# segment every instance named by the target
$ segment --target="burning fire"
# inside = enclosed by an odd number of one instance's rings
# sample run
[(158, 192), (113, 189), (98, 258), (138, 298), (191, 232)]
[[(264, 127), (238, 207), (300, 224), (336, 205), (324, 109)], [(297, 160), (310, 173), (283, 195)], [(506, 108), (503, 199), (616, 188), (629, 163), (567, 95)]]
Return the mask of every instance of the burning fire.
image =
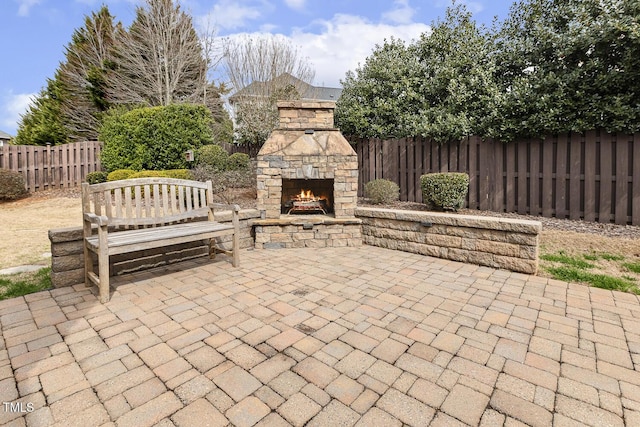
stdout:
[(301, 190), (300, 193), (295, 196), (295, 200), (298, 201), (302, 201), (306, 202), (313, 201), (318, 201), (324, 199), (320, 197), (316, 197), (311, 190)]

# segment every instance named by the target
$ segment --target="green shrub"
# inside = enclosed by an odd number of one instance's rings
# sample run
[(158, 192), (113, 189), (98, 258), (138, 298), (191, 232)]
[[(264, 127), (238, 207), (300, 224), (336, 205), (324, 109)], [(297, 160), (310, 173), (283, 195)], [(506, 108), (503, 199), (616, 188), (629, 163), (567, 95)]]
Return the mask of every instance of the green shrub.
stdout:
[(107, 181), (115, 181), (120, 180), (127, 179), (136, 172), (136, 171), (129, 169), (118, 169), (111, 172), (107, 175)]
[(395, 182), (384, 179), (375, 179), (377, 180), (370, 181), (365, 184), (364, 193), (365, 197), (370, 200), (370, 202), (375, 204), (390, 203), (399, 200), (399, 187)]
[(421, 176), (421, 185), (423, 198), (423, 202), (430, 208), (445, 209), (456, 210), (464, 206), (465, 200), (468, 192), (469, 182), (469, 176), (465, 173), (457, 173), (452, 172), (448, 173), (432, 173)]
[(24, 179), (21, 173), (5, 169), (0, 169), (0, 200), (14, 200), (25, 196), (29, 193), (27, 192)]
[(169, 177), (167, 171), (161, 170), (141, 170), (143, 171), (136, 172), (128, 177), (127, 179), (148, 178), (161, 178), (159, 177), (165, 178)]
[(227, 170), (248, 170), (250, 167), (250, 158), (247, 154), (243, 153), (234, 153), (229, 156), (227, 162)]
[(219, 145), (212, 144), (208, 145), (204, 145), (197, 150), (196, 157), (196, 162), (198, 166), (206, 166), (214, 168), (220, 171), (223, 171), (227, 169), (230, 157), (227, 151)]
[(85, 181), (90, 184), (96, 184), (106, 182), (108, 179), (108, 173), (106, 172), (101, 171), (97, 171), (95, 172), (91, 172), (86, 175)]
[(117, 169), (152, 170), (162, 170), (188, 167), (184, 153), (189, 150), (196, 150), (203, 145), (212, 143), (213, 137), (211, 128), (212, 118), (211, 112), (204, 105), (174, 104), (166, 106), (138, 108), (128, 111), (115, 109), (106, 114), (100, 129), (100, 140), (104, 142), (104, 147), (101, 153), (101, 161), (104, 168), (109, 171)]
[(193, 180), (193, 175), (189, 169), (169, 169), (171, 170), (166, 170), (164, 171), (169, 178), (182, 179), (189, 180)]

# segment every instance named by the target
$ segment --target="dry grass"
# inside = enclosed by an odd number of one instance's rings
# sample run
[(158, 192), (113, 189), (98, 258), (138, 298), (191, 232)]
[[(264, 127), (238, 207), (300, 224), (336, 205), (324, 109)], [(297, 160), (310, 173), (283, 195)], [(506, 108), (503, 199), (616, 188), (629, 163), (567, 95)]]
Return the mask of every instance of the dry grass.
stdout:
[(0, 269), (19, 265), (34, 264), (49, 265), (50, 243), (48, 237), (48, 230), (82, 225), (82, 218), (81, 200), (77, 198), (61, 197), (31, 197), (24, 199), (0, 204), (0, 223), (3, 231), (0, 240)]

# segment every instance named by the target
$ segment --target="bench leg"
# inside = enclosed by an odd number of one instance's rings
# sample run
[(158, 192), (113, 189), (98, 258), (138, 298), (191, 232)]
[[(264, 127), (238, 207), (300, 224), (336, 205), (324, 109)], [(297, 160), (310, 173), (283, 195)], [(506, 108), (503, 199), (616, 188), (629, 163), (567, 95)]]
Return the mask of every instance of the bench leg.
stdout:
[(87, 248), (86, 243), (85, 243), (83, 248), (84, 252), (85, 275), (85, 287), (89, 287), (93, 284), (89, 277), (90, 277), (90, 273), (93, 273), (93, 259), (91, 255), (91, 251)]
[(100, 253), (98, 262), (99, 266), (99, 288), (100, 302), (105, 303), (109, 301), (110, 297), (109, 269), (109, 256), (105, 253)]
[(240, 258), (239, 257), (239, 237), (237, 231), (233, 236), (232, 258), (232, 263), (233, 267), (238, 267)]

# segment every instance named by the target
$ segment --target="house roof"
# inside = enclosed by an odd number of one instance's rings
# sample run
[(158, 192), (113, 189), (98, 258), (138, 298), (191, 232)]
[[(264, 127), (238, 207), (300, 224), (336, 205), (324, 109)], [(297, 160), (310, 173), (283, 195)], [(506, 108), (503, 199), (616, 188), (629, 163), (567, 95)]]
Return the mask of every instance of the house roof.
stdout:
[(0, 131), (0, 139), (5, 140), (9, 140), (13, 137), (7, 133), (1, 130)]
[[(314, 86), (303, 81), (295, 77), (288, 73), (284, 73), (275, 78), (278, 80), (282, 80), (284, 84), (291, 84), (301, 89), (301, 98), (308, 100), (335, 101), (339, 98), (342, 92), (342, 88), (336, 88), (320, 86)], [(255, 81), (234, 94), (229, 98), (231, 102), (240, 97), (245, 96), (259, 96), (265, 92), (264, 87), (268, 84), (265, 82), (259, 81)]]

